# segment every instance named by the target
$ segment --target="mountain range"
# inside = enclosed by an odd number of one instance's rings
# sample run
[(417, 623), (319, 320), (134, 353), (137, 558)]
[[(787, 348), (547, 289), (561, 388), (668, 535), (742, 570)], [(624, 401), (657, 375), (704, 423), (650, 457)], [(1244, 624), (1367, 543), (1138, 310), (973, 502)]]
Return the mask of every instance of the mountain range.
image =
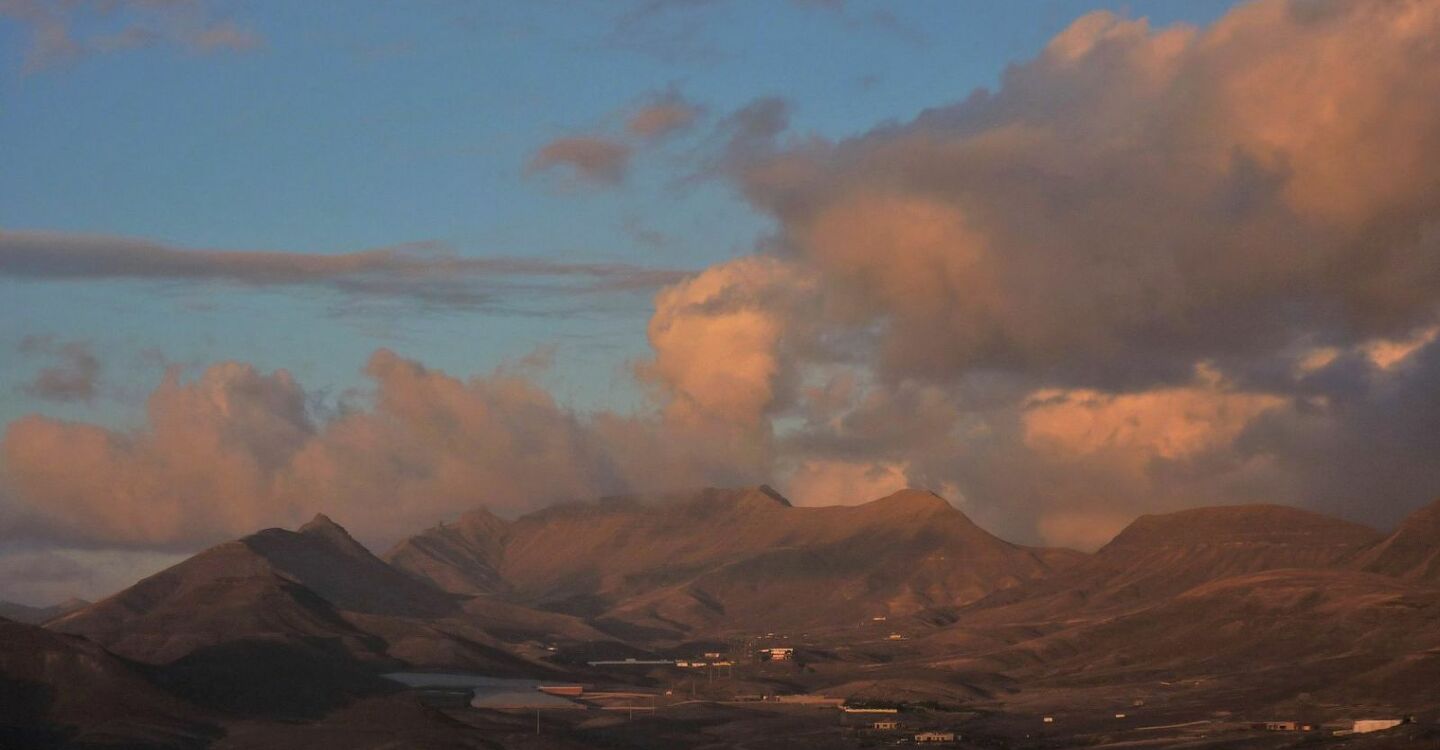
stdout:
[[(797, 507), (764, 486), (568, 503), (506, 521), (481, 508), (408, 538), (378, 557), (323, 514), (296, 530), (269, 529), (210, 548), (115, 595), (68, 611), (23, 616), (45, 627), (0, 620), (0, 690), (12, 698), (0, 717), (0, 736), (73, 740), (99, 731), (150, 739), (164, 746), (203, 746), (233, 721), (312, 721), (360, 701), (388, 701), (395, 688), (376, 676), (395, 669), (457, 670), (569, 680), (600, 679), (583, 662), (592, 657), (679, 654), (705, 643), (754, 649), (757, 638), (783, 638), (804, 653), (804, 669), (757, 689), (802, 689), (862, 699), (986, 700), (1012, 711), (1113, 702), (1116, 691), (1168, 690), (1171, 701), (1205, 703), (1223, 695), (1280, 708), (1295, 700), (1440, 709), (1440, 640), (1440, 503), (1419, 510), (1390, 534), (1299, 509), (1264, 505), (1215, 507), (1140, 517), (1094, 554), (1010, 544), (981, 529), (950, 503), (927, 491), (907, 490), (855, 507)], [(115, 710), (88, 715), (80, 706), (92, 697)], [(128, 715), (150, 717), (137, 724), (115, 723)]]

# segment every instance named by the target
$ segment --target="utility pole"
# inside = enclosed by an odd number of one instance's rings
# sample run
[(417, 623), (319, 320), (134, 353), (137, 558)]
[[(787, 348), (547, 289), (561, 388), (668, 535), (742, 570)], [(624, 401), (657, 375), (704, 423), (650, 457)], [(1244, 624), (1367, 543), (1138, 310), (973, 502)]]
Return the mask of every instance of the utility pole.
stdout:
[(536, 711), (536, 735), (538, 736), (540, 733), (540, 710), (537, 706)]

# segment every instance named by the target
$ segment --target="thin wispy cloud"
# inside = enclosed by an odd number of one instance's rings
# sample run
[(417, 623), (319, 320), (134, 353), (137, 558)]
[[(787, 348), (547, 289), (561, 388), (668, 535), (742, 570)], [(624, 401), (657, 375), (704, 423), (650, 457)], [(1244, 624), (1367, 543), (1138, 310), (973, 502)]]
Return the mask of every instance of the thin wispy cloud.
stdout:
[(428, 242), (334, 254), (269, 251), (208, 250), (176, 247), (133, 238), (32, 231), (0, 231), (0, 277), (34, 280), (131, 280), (220, 282), (269, 287), (321, 287), (357, 297), (399, 299), (445, 308), (484, 308), (508, 292), (545, 293), (649, 292), (686, 276), (685, 270), (616, 263), (557, 262), (534, 258), (461, 256), (443, 243)]
[(264, 38), (249, 26), (237, 20), (219, 15), (203, 0), (168, 0), (162, 3), (151, 0), (0, 0), (0, 19), (9, 19), (28, 30), (28, 43), (22, 57), (22, 73), (30, 74), (61, 67), (89, 57), (159, 46), (170, 46), (192, 54), (250, 51), (263, 45)]

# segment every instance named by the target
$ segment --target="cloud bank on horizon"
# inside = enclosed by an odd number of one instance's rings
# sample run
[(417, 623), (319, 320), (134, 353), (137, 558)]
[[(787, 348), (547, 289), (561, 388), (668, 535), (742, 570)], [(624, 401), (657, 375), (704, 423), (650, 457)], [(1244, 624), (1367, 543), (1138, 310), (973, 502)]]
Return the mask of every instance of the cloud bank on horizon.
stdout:
[[(1435, 436), (1440, 433), (1440, 178), (1440, 4), (1263, 0), (1238, 7), (1208, 27), (1157, 27), (1102, 11), (1078, 19), (1033, 59), (1010, 67), (999, 87), (842, 141), (789, 132), (783, 101), (765, 99), (719, 120), (713, 141), (723, 145), (695, 171), (730, 182), (777, 227), (753, 252), (682, 278), (664, 278), (647, 331), (651, 354), (633, 366), (651, 407), (634, 414), (577, 411), (547, 394), (524, 363), (465, 380), (382, 350), (365, 367), (373, 392), (321, 410), (289, 373), (224, 361), (189, 380), (173, 369), (149, 398), (145, 424), (128, 431), (31, 415), (8, 425), (1, 443), (0, 535), (89, 548), (186, 549), (268, 525), (291, 524), (322, 508), (370, 542), (382, 542), (482, 503), (511, 514), (569, 498), (770, 480), (801, 504), (858, 503), (910, 484), (938, 489), (988, 529), (1013, 540), (1095, 548), (1138, 514), (1229, 502), (1281, 502), (1386, 525), (1440, 492)], [(68, 266), (0, 234), (0, 273), (207, 273), (328, 285), (374, 263), (374, 282), (422, 296), (427, 288), (389, 255), (320, 261), (320, 267), (247, 257), (195, 269), (169, 249), (144, 246), (96, 271), (90, 255)], [(620, 183), (631, 147), (606, 135), (551, 142), (529, 162), (533, 171), (564, 167), (600, 186)], [(642, 143), (694, 125), (704, 111), (675, 94), (634, 110), (624, 129)]]

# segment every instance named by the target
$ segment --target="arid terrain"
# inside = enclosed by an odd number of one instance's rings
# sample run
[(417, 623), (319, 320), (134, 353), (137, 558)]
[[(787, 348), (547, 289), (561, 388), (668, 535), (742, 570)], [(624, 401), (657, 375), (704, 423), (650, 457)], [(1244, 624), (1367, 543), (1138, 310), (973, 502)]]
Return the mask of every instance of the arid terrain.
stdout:
[[(6, 620), (0, 646), (0, 747), (717, 747), (868, 747), (912, 741), (922, 732), (954, 733), (963, 747), (1427, 747), (1440, 742), (1440, 558), (1432, 505), (1389, 533), (1279, 505), (1216, 507), (1139, 518), (1095, 554), (1012, 545), (986, 532), (938, 495), (911, 489), (855, 507), (798, 508), (768, 487), (569, 503), (505, 522), (483, 509), (412, 536), (378, 558), (324, 515), (295, 531), (268, 529), (212, 548), (99, 602), (67, 604), (29, 624)], [(1387, 731), (1348, 735), (1354, 719), (1405, 719)], [(577, 686), (581, 693), (532, 699), (541, 684)], [(473, 677), (522, 686), (497, 693), (465, 683)], [(421, 672), (420, 683), (403, 684), (384, 675)], [(433, 686), (422, 675), (451, 675)]]

